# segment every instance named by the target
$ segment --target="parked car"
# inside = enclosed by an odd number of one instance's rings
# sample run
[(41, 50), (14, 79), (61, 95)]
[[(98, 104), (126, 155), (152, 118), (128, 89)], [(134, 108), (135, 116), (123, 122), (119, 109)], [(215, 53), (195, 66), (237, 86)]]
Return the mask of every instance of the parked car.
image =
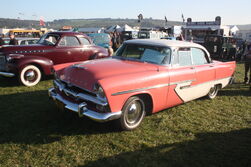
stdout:
[(218, 35), (207, 35), (206, 37), (205, 35), (204, 45), (210, 53), (213, 59), (231, 60), (235, 60), (237, 55), (237, 39), (232, 37), (226, 37)]
[(109, 48), (110, 47), (111, 39), (109, 34), (105, 33), (89, 33), (85, 35), (88, 35), (90, 37), (95, 45), (100, 46), (105, 48)]
[(167, 36), (168, 34), (164, 32), (149, 30), (151, 31), (145, 30), (147, 31), (139, 31), (138, 34), (138, 38), (141, 39), (160, 39)]
[(39, 40), (39, 38), (17, 38), (17, 39), (19, 43), (19, 45), (29, 45), (36, 44)]
[[(17, 42), (18, 40), (18, 45), (27, 45), (36, 44), (38, 42), (39, 38), (16, 38)], [(9, 45), (10, 38), (3, 38), (5, 45)]]
[(81, 33), (71, 32), (51, 32), (41, 37), (37, 44), (33, 45), (13, 46), (5, 46), (0, 49), (0, 76), (11, 77), (18, 76), (21, 83), (26, 86), (34, 86), (40, 81), (42, 74), (47, 75), (51, 75), (54, 67), (56, 66), (62, 68), (69, 63), (84, 61), (92, 59), (107, 57), (109, 53), (105, 49), (98, 46), (95, 46), (87, 36)]
[(171, 40), (177, 40), (177, 38), (175, 37), (163, 37), (160, 39)]
[(219, 89), (223, 88), (229, 84), (233, 77), (236, 65), (235, 62), (223, 62), (211, 60), (210, 55), (204, 47), (198, 44), (187, 42), (171, 40), (158, 40), (140, 39), (138, 40), (128, 40), (121, 46), (114, 56), (110, 58), (77, 64), (56, 72), (54, 83), (54, 87), (49, 89), (49, 96), (54, 100), (59, 107), (73, 112), (77, 112), (80, 116), (86, 116), (94, 120), (103, 122), (104, 121), (116, 120), (119, 126), (125, 130), (130, 130), (134, 129), (140, 125), (145, 115), (157, 112), (207, 95), (211, 99), (215, 98)]

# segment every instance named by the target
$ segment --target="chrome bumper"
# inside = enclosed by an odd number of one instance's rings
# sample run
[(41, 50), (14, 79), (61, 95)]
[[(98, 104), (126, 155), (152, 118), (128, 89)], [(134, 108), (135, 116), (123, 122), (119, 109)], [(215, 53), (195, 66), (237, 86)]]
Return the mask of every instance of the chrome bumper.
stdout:
[(0, 76), (9, 77), (14, 77), (16, 75), (14, 73), (4, 72), (0, 72)]
[(58, 101), (62, 103), (64, 106), (64, 108), (77, 113), (79, 114), (79, 117), (81, 117), (85, 116), (95, 121), (100, 122), (104, 122), (117, 119), (121, 117), (122, 112), (120, 111), (112, 113), (99, 113), (95, 111), (91, 110), (90, 111), (87, 107), (87, 104), (84, 102), (79, 104), (75, 103), (73, 103), (65, 99), (60, 95), (56, 92), (54, 88), (50, 88), (48, 91), (49, 97), (53, 99), (54, 101)]

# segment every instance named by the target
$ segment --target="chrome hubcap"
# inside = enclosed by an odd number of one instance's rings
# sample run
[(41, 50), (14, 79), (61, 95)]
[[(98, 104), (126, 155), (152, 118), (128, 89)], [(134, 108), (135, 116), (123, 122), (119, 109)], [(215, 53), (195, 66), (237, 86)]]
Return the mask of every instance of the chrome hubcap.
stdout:
[(212, 96), (216, 93), (216, 89), (218, 88), (214, 87), (210, 89), (210, 95)]
[(126, 116), (126, 120), (129, 124), (133, 124), (137, 122), (138, 122), (138, 121), (140, 118), (142, 114), (142, 107), (140, 102), (139, 101), (136, 101), (132, 102), (128, 108), (127, 114)]
[(25, 79), (28, 81), (34, 81), (36, 79), (36, 75), (35, 71), (31, 70), (32, 71), (27, 71), (25, 74)]

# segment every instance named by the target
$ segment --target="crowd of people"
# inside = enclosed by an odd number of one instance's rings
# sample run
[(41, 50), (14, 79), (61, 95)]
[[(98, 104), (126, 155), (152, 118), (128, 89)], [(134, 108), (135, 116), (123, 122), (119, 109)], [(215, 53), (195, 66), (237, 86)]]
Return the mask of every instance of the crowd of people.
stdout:
[(109, 33), (111, 41), (110, 44), (113, 50), (116, 51), (124, 41), (122, 33), (115, 31), (116, 32), (111, 32)]

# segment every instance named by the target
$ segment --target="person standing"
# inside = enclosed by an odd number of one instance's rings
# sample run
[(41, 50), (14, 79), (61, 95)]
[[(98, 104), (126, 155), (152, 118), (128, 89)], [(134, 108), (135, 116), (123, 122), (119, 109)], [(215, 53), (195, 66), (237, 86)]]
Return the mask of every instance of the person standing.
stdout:
[(3, 38), (4, 35), (2, 33), (0, 36), (0, 48), (5, 44)]
[(15, 35), (12, 33), (9, 34), (10, 40), (9, 45), (18, 45), (18, 41), (15, 39)]
[[(244, 83), (246, 84), (250, 83), (248, 84), (251, 84), (251, 43), (249, 43), (246, 47), (244, 55), (244, 66), (245, 70)], [(249, 74), (249, 79), (248, 76), (248, 72)]]

